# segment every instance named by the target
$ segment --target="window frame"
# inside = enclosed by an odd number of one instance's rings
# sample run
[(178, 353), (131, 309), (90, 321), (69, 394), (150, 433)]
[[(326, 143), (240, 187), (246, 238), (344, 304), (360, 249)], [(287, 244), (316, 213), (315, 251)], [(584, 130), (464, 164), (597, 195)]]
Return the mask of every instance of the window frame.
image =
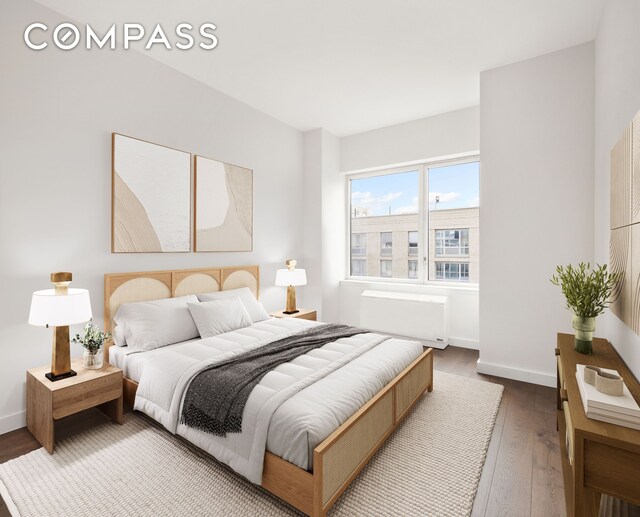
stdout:
[[(478, 174), (481, 175), (481, 164), (480, 153), (475, 152), (454, 158), (444, 158), (424, 161), (403, 166), (379, 168), (360, 172), (345, 173), (346, 221), (346, 233), (347, 251), (345, 259), (346, 265), (345, 280), (420, 285), (425, 285), (433, 287), (479, 288), (479, 282), (436, 280), (428, 279), (429, 259), (429, 246), (427, 233), (429, 212), (427, 200), (429, 195), (429, 169), (478, 162)], [(417, 279), (374, 276), (351, 276), (351, 269), (351, 180), (401, 173), (413, 172), (418, 171), (418, 193), (419, 197), (418, 210), (418, 255), (411, 255), (410, 259), (418, 261), (418, 275)], [(464, 258), (464, 255), (454, 257)]]
[(412, 280), (416, 279), (410, 276), (411, 270), (411, 264), (414, 263), (416, 264), (416, 275), (418, 274), (419, 270), (419, 260), (416, 258), (408, 258), (407, 263), (408, 261), (407, 268), (408, 273), (407, 275), (407, 279)]
[[(366, 260), (367, 254), (367, 232), (357, 232), (359, 233), (350, 234), (350, 248), (349, 250), (351, 260), (355, 258), (358, 259), (364, 257)], [(364, 236), (364, 248), (354, 248), (357, 249), (364, 250), (365, 253), (354, 256), (352, 251), (354, 250), (352, 237), (353, 235)]]
[[(419, 256), (419, 246), (420, 232), (417, 230), (411, 230), (407, 232), (408, 246), (408, 257), (416, 257), (412, 260), (417, 260)], [(418, 241), (417, 239), (417, 244), (415, 247), (411, 245), (412, 241), (411, 240), (411, 234), (413, 233), (417, 233)], [(411, 251), (415, 250), (415, 252)]]
[[(383, 232), (379, 232), (380, 236), (380, 248), (379, 253), (380, 257), (388, 257), (393, 258), (393, 231), (385, 231)], [(389, 235), (389, 240), (386, 242), (390, 243), (390, 246), (383, 245), (383, 235)]]
[[(382, 258), (379, 260), (380, 278), (384, 278), (388, 279), (389, 278), (393, 278), (393, 260), (391, 259), (386, 259)], [(381, 264), (386, 263), (390, 264), (390, 268), (389, 273), (390, 271), (390, 276), (385, 276), (381, 273), (383, 269)]]
[[(454, 257), (465, 258), (470, 257), (470, 248), (469, 244), (470, 228), (457, 227), (457, 228), (434, 228), (435, 236), (435, 249), (434, 256), (438, 258)], [(447, 246), (446, 243), (449, 238), (445, 235), (441, 236), (442, 246), (438, 246), (438, 240), (439, 238), (437, 232), (460, 232), (458, 239), (458, 246)], [(467, 246), (463, 246), (463, 232), (466, 231)], [(456, 250), (459, 252), (447, 254), (445, 250)], [(442, 254), (437, 253), (439, 249), (443, 250)], [(466, 253), (462, 251), (466, 248)]]
[[(438, 265), (442, 266), (443, 279), (438, 281), (444, 281), (448, 280), (451, 282), (469, 284), (463, 278), (462, 272), (463, 266), (466, 266), (466, 275), (468, 278), (469, 272), (469, 262), (463, 261), (449, 261), (451, 260), (439, 260), (435, 261), (436, 278), (438, 273)], [(446, 266), (451, 266), (456, 264), (458, 271), (458, 280), (451, 280), (450, 278), (445, 280), (444, 276), (446, 273)]]

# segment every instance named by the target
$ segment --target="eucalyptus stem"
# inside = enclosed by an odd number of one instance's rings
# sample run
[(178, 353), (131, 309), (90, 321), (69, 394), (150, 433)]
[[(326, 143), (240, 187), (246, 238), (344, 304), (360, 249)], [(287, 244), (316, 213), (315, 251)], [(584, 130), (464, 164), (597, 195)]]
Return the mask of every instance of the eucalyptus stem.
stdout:
[(92, 323), (88, 323), (83, 330), (83, 335), (77, 334), (75, 336), (72, 340), (73, 343), (78, 343), (80, 344), (91, 353), (96, 353), (107, 339), (111, 337), (111, 332), (104, 332), (96, 325)]

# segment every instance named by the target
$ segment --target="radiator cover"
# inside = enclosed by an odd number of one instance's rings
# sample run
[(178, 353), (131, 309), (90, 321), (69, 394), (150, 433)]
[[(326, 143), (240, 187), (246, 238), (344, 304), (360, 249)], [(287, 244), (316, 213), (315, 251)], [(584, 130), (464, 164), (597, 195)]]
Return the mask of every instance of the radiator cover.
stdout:
[(440, 347), (448, 345), (449, 336), (448, 331), (449, 322), (448, 303), (448, 297), (419, 294), (370, 290), (365, 290), (361, 295), (361, 303), (360, 326), (367, 329), (429, 341)]

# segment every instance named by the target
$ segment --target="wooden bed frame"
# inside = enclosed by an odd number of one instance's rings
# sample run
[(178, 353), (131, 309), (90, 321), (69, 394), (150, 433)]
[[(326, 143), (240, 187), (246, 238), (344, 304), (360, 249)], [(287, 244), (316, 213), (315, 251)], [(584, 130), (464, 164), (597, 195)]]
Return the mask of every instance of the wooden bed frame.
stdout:
[[(262, 487), (309, 516), (316, 517), (325, 516), (327, 512), (425, 392), (433, 390), (433, 350), (429, 348), (320, 444), (313, 451), (313, 472), (306, 471), (269, 452), (265, 452)], [(113, 317), (120, 304), (136, 301), (152, 300), (248, 286), (257, 297), (259, 293), (259, 266), (254, 266), (231, 267), (110, 274), (105, 274), (105, 290), (104, 305), (106, 330), (111, 331), (114, 327)], [(132, 408), (138, 384), (124, 377), (124, 402)], [(109, 359), (110, 341), (104, 348), (105, 362)]]

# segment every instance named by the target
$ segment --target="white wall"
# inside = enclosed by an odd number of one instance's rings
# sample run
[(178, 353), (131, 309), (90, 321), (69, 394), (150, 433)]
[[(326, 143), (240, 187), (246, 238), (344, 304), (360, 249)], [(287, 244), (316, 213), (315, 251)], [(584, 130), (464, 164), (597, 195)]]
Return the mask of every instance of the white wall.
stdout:
[(374, 130), (341, 138), (340, 143), (340, 170), (348, 172), (397, 164), (478, 151), (480, 126), (479, 121), (480, 108), (476, 106)]
[[(350, 136), (340, 139), (340, 169), (343, 173), (359, 170), (452, 156), (458, 156), (477, 152), (480, 146), (480, 132), (479, 107), (473, 107)], [(450, 304), (450, 344), (478, 349), (479, 337), (479, 296), (477, 288), (449, 288), (436, 286), (391, 284), (378, 282), (342, 281), (340, 285), (340, 322), (358, 326), (360, 311), (360, 293), (366, 289), (376, 289), (400, 292), (409, 292), (448, 296)], [(343, 221), (346, 214), (344, 191), (340, 201), (336, 195), (332, 209), (334, 214), (341, 214)], [(343, 251), (346, 240), (344, 225), (342, 229)], [(341, 177), (344, 189), (345, 180), (344, 173)]]
[[(609, 257), (610, 153), (611, 149), (633, 117), (640, 109), (640, 31), (637, 24), (640, 19), (640, 3), (635, 0), (617, 0), (606, 3), (595, 44), (595, 219), (595, 259), (601, 263), (608, 263)], [(611, 341), (635, 375), (640, 378), (640, 337), (636, 334), (612, 313), (608, 311), (598, 319), (599, 333)]]
[[(284, 307), (285, 289), (273, 287), (275, 271), (287, 258), (299, 256), (302, 246), (302, 133), (261, 113), (135, 51), (123, 52), (74, 50), (66, 53), (53, 48), (38, 53), (27, 49), (22, 40), (22, 29), (35, 20), (55, 25), (65, 18), (31, 1), (13, 0), (4, 3), (0, 17), (2, 77), (0, 84), (0, 278), (0, 434), (24, 424), (25, 390), (25, 369), (51, 362), (51, 330), (27, 325), (31, 292), (48, 287), (51, 271), (73, 271), (73, 286), (89, 288), (95, 321), (102, 325), (103, 303), (103, 273), (110, 272), (248, 264), (261, 264), (261, 297), (268, 310)], [(247, 253), (151, 254), (115, 255), (110, 253), (111, 135), (114, 131), (254, 169), (254, 251)], [(80, 355), (80, 347), (72, 346), (72, 355)], [(298, 290), (302, 303), (305, 290)]]
[(344, 180), (339, 171), (339, 154), (340, 142), (336, 136), (323, 129), (315, 129), (304, 134), (304, 213), (303, 260), (299, 267), (306, 268), (308, 284), (305, 288), (305, 308), (318, 310), (318, 319), (328, 322), (338, 322), (340, 304), (338, 287), (340, 282), (345, 276), (345, 237)]
[(322, 309), (324, 321), (333, 322), (339, 321), (342, 304), (340, 298), (339, 282), (345, 278), (346, 231), (345, 210), (345, 187), (344, 178), (339, 169), (339, 161), (340, 141), (336, 136), (324, 130), (322, 136), (322, 270), (323, 292)]
[[(303, 200), (304, 212), (299, 215), (303, 222), (303, 244), (302, 255), (298, 265), (301, 268), (306, 270), (307, 278), (307, 285), (304, 289), (306, 308), (318, 311), (318, 319), (322, 321), (322, 299), (323, 295), (322, 282), (322, 237), (322, 211), (322, 128), (303, 133), (303, 161)], [(304, 307), (299, 302), (298, 307)]]
[(481, 73), (481, 214), (480, 323), (481, 343), (478, 370), (490, 374), (555, 386), (555, 348), (557, 331), (571, 332), (571, 314), (564, 309), (564, 301), (559, 288), (548, 282), (556, 265), (593, 260), (594, 129), (594, 79), (593, 44), (590, 43)]

